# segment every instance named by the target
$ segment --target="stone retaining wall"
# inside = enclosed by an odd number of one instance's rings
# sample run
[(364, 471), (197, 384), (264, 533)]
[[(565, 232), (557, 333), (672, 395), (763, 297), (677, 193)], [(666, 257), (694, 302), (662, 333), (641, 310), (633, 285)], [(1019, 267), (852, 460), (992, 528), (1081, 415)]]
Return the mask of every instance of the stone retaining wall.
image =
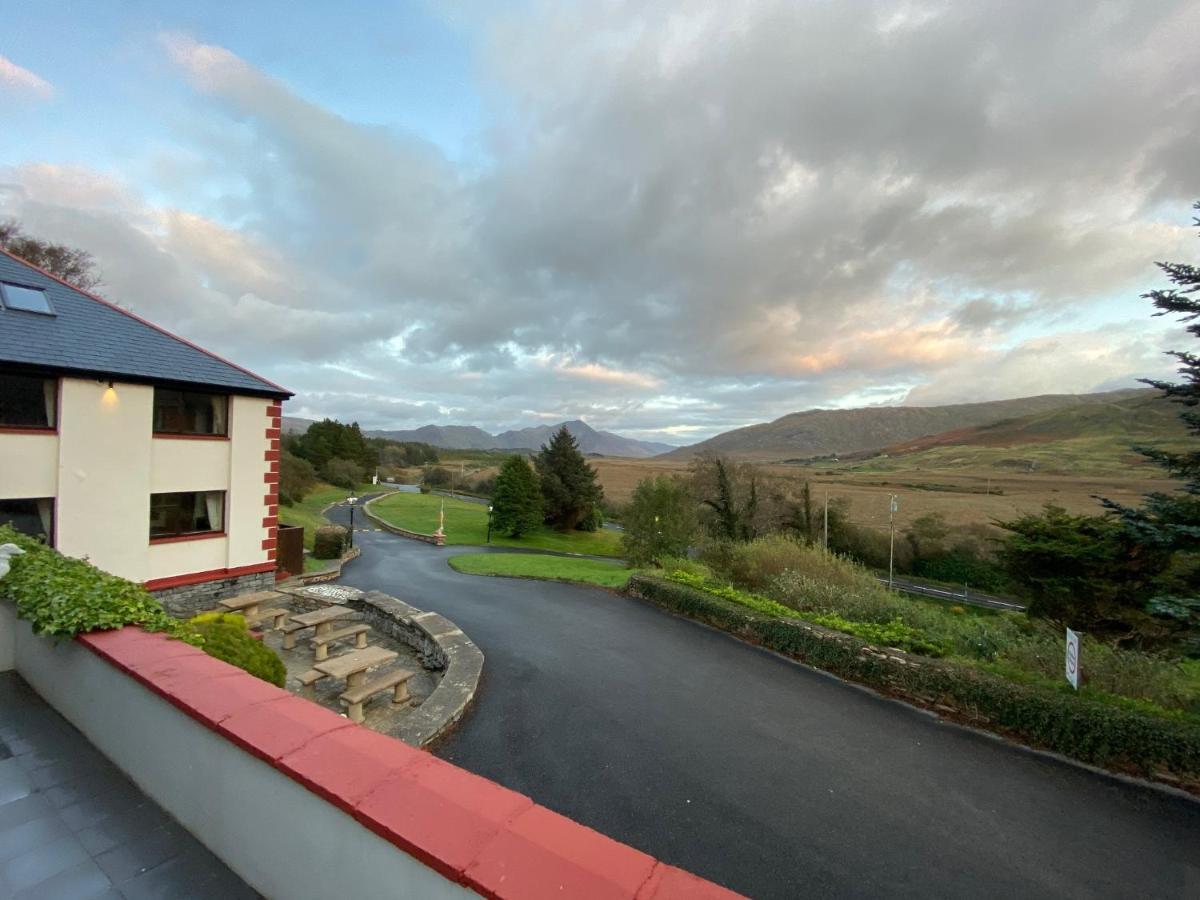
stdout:
[(159, 590), (151, 592), (171, 615), (182, 618), (188, 618), (214, 608), (219, 600), (243, 594), (269, 590), (275, 586), (275, 571), (266, 571)]

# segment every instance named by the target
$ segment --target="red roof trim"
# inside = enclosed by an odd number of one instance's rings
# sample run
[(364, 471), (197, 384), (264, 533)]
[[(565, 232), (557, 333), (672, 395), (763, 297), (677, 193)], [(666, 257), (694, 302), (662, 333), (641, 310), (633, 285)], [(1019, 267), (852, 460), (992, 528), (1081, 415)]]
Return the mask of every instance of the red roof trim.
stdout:
[(352, 723), (332, 711), (259, 680), (186, 644), (132, 626), (117, 630), (80, 635), (77, 641), (198, 722), (349, 814), (371, 831), (437, 872), (487, 897), (509, 900), (520, 898), (611, 898), (615, 900), (732, 900), (740, 895), (662, 862), (534, 803), (529, 798), (394, 739)]
[[(266, 386), (277, 389), (282, 397), (295, 396), (292, 392), (244, 367), (230, 361), (138, 315), (88, 291), (79, 288), (37, 265), (0, 247), (1, 253), (82, 295), (158, 331), (166, 336), (190, 347), (261, 382)], [(235, 393), (237, 389), (229, 389)]]

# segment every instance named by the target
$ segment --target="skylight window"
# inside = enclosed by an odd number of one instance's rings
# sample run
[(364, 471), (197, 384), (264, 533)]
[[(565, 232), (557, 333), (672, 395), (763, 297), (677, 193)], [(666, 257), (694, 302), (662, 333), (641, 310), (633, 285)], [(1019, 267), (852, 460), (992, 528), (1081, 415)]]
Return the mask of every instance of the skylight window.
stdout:
[(54, 315), (54, 312), (44, 289), (29, 287), (4, 282), (0, 282), (0, 299), (6, 309)]

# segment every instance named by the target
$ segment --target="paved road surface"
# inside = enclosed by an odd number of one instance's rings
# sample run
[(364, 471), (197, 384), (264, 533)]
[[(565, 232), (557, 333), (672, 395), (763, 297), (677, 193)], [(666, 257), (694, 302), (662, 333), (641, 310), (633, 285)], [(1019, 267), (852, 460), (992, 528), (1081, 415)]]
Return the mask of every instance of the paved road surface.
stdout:
[(459, 575), (444, 560), (466, 548), (436, 548), (380, 532), (355, 535), (365, 555), (348, 567), (342, 583), (380, 590), (448, 616), (466, 630), (486, 654), (484, 681), (474, 709), (437, 753), (636, 847), (755, 897), (1200, 897), (1200, 804), (1142, 788), (1016, 749), (883, 699), (632, 599), (597, 589), (553, 583)]

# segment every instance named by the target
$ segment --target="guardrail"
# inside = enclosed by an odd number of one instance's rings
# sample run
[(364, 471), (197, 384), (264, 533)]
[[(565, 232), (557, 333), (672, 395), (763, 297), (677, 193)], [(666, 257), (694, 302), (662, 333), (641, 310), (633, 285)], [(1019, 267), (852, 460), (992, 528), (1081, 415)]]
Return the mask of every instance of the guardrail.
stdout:
[[(966, 587), (961, 594), (951, 590), (894, 578), (891, 585), (897, 591), (967, 604), (987, 608), (1015, 611), (1024, 611), (1027, 606), (1012, 600), (982, 593), (971, 594)], [(888, 578), (884, 576), (876, 576), (881, 583), (888, 584)]]

